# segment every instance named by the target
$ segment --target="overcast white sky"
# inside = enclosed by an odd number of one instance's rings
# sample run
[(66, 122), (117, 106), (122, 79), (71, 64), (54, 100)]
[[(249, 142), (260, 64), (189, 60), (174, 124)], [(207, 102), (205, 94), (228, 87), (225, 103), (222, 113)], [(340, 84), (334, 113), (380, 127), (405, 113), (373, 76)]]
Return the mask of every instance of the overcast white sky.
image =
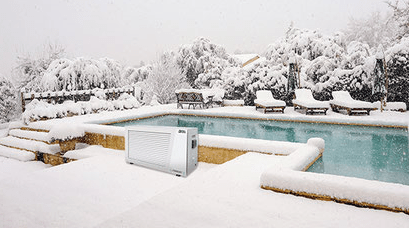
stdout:
[(48, 43), (56, 43), (66, 48), (67, 53), (70, 57), (85, 56), (97, 58), (108, 57), (129, 65), (139, 64), (141, 60), (148, 63), (154, 59), (162, 52), (168, 50), (176, 50), (182, 44), (192, 43), (194, 39), (201, 36), (225, 47), (231, 53), (237, 50), (261, 53), (268, 45), (284, 35), (292, 20), (297, 28), (318, 29), (327, 34), (331, 34), (346, 27), (350, 17), (362, 18), (375, 11), (386, 12), (387, 7), (383, 0), (265, 0), (244, 0), (240, 1), (226, 0), (184, 0), (151, 1), (129, 0), (0, 0), (0, 74), (8, 76), (16, 61), (16, 56), (28, 53), (35, 56), (42, 51), (44, 45)]

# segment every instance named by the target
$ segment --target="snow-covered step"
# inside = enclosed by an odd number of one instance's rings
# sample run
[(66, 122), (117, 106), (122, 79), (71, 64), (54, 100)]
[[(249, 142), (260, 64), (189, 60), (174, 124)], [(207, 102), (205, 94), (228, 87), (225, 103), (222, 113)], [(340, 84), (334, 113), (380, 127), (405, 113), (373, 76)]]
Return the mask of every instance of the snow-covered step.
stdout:
[(4, 138), (0, 138), (0, 145), (3, 145), (16, 148), (32, 151), (38, 151), (44, 153), (51, 154), (55, 154), (61, 151), (60, 150), (59, 144), (52, 144), (50, 145), (43, 142), (30, 140), (22, 139), (11, 136), (8, 136)]
[(21, 138), (28, 139), (33, 139), (39, 141), (48, 142), (49, 140), (48, 133), (46, 132), (42, 132), (26, 130), (17, 129), (13, 129), (9, 131), (9, 135)]
[(1, 156), (18, 160), (23, 161), (31, 161), (35, 160), (35, 154), (32, 152), (12, 148), (3, 146), (0, 145), (0, 156)]

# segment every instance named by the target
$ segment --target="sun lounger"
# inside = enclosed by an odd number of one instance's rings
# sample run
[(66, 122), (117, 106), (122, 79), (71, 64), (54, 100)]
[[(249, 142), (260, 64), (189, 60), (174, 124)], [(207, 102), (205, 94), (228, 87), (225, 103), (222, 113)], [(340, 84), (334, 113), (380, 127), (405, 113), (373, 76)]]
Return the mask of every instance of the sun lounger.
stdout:
[(331, 107), (333, 111), (338, 112), (341, 110), (346, 110), (348, 115), (363, 113), (365, 113), (369, 115), (371, 110), (376, 110), (376, 109), (373, 103), (363, 101), (355, 100), (350, 96), (349, 92), (345, 91), (333, 91), (332, 94), (333, 98), (330, 102)]
[(322, 113), (326, 114), (327, 111), (330, 107), (329, 102), (325, 101), (319, 101), (315, 99), (314, 98), (310, 89), (296, 89), (295, 92), (295, 96), (296, 98), (292, 101), (293, 103), (294, 109), (305, 109), (306, 113), (307, 114)]
[(280, 100), (274, 99), (273, 95), (272, 95), (271, 91), (267, 90), (261, 90), (256, 92), (257, 99), (254, 100), (255, 106), (256, 106), (256, 110), (259, 108), (264, 109), (264, 113), (269, 112), (280, 112), (284, 113), (284, 111), (286, 104), (285, 102)]

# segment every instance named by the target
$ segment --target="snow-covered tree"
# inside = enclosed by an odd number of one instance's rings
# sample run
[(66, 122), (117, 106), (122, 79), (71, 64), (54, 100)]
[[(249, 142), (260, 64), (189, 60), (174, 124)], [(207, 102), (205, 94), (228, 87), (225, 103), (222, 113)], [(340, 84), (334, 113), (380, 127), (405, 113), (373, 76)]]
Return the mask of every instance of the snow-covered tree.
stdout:
[(396, 44), (390, 48), (385, 52), (387, 65), (386, 73), (388, 74), (389, 84), (387, 90), (387, 101), (398, 101), (405, 102), (408, 108), (409, 106), (409, 51), (409, 37), (404, 37)]
[(0, 123), (8, 122), (9, 121), (15, 118), (17, 111), (17, 101), (16, 92), (12, 83), (7, 79), (1, 75), (0, 76), (0, 95), (1, 93), (0, 100)]
[(397, 0), (393, 2), (389, 1), (387, 3), (389, 7), (393, 10), (393, 18), (396, 22), (398, 25), (400, 29), (399, 29), (397, 38), (399, 39), (405, 36), (409, 35), (409, 0), (403, 1), (402, 5), (399, 0)]
[(100, 88), (113, 88), (122, 86), (121, 78), (122, 66), (116, 61), (106, 58), (98, 60), (87, 58), (76, 58), (72, 60), (61, 58), (62, 59), (57, 59), (52, 62), (44, 73), (41, 79), (41, 86), (40, 91), (48, 91), (46, 90), (57, 91), (65, 90), (67, 91)]
[(345, 35), (346, 42), (349, 43), (355, 41), (368, 44), (371, 48), (375, 48), (381, 44), (385, 46), (389, 46), (392, 41), (396, 38), (398, 30), (398, 25), (395, 20), (393, 20), (391, 14), (387, 14), (383, 16), (379, 11), (373, 13), (367, 18), (360, 19), (354, 18), (350, 18), (347, 28), (343, 31)]
[(182, 69), (186, 76), (187, 81), (191, 87), (198, 88), (211, 86), (218, 83), (212, 80), (220, 80), (222, 71), (227, 67), (235, 65), (239, 65), (235, 61), (226, 51), (222, 46), (211, 43), (207, 38), (198, 38), (190, 45), (185, 45), (181, 46), (176, 54), (176, 60), (178, 65)]
[(36, 91), (38, 92), (42, 90), (41, 85), (41, 80), (44, 73), (48, 68), (53, 61), (62, 57), (65, 55), (65, 50), (62, 46), (49, 44), (44, 47), (43, 52), (39, 57), (33, 57), (29, 54), (22, 56), (17, 56), (17, 66), (13, 70), (13, 79), (18, 88), (24, 88), (29, 91)]
[(189, 88), (182, 70), (176, 63), (175, 60), (174, 55), (170, 53), (165, 53), (157, 61), (152, 64), (152, 70), (148, 77), (144, 82), (145, 86), (145, 103), (150, 103), (152, 98), (156, 96), (158, 102), (162, 104), (167, 104), (175, 100), (176, 97), (175, 92), (177, 89), (184, 88)]
[(295, 53), (303, 59), (311, 61), (320, 56), (325, 56), (329, 58), (337, 58), (342, 55), (345, 51), (345, 47), (346, 47), (342, 33), (338, 33), (333, 36), (325, 36), (321, 33), (319, 31), (303, 30), (296, 28), (290, 27), (289, 31), (287, 32), (286, 37), (280, 39), (274, 43), (269, 45), (265, 53), (266, 58), (273, 61), (277, 63), (286, 64), (288, 61), (290, 53)]

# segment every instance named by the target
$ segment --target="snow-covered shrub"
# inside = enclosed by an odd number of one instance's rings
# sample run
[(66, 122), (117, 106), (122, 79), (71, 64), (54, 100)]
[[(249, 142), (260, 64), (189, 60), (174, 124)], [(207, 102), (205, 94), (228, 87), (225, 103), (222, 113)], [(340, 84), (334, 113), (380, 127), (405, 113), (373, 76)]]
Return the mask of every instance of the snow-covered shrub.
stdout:
[(83, 115), (101, 112), (102, 111), (108, 111), (138, 108), (141, 106), (138, 100), (134, 96), (124, 93), (117, 99), (119, 100), (109, 101), (100, 99), (95, 96), (91, 96), (90, 101), (83, 101), (75, 102), (71, 100), (66, 101), (61, 104), (52, 104), (42, 101), (35, 99), (28, 104), (25, 111), (22, 115), (22, 118), (25, 123), (27, 123), (44, 119), (61, 118), (69, 116), (79, 115)]
[(25, 123), (27, 123), (31, 121), (36, 121), (45, 118), (47, 119), (52, 118), (56, 118), (60, 110), (53, 109), (53, 105), (52, 105), (46, 102), (37, 100), (38, 99), (33, 99), (27, 106), (26, 104), (26, 109), (22, 114), (22, 118)]
[(102, 100), (106, 100), (106, 94), (104, 90), (102, 89), (95, 89), (94, 91), (95, 97)]
[(152, 65), (146, 65), (138, 68), (130, 67), (128, 67), (124, 70), (122, 78), (126, 79), (130, 84), (134, 84), (142, 81), (147, 79), (149, 75), (152, 71)]
[(223, 88), (224, 88), (226, 92), (225, 94), (225, 98), (231, 100), (244, 99), (247, 88), (249, 75), (247, 71), (240, 67), (228, 67), (223, 71), (221, 76), (223, 83), (222, 89)]
[(118, 99), (118, 100), (123, 101), (123, 107), (126, 109), (139, 108), (141, 105), (137, 99), (137, 98), (129, 94), (125, 93), (123, 93)]
[(139, 108), (140, 106), (140, 104), (137, 99), (133, 96), (126, 93), (124, 93), (116, 100), (112, 101), (112, 103), (115, 109), (118, 110), (130, 109), (135, 108)]
[(160, 105), (160, 102), (159, 104), (158, 99), (156, 95), (154, 95), (151, 100), (149, 104), (149, 105), (154, 106)]

